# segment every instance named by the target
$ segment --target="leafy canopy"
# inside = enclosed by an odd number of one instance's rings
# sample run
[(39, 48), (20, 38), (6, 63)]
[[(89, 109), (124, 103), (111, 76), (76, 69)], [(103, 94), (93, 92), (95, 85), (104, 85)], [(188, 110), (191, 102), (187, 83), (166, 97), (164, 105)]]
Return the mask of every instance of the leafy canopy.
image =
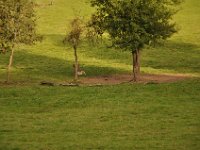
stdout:
[(71, 21), (70, 26), (71, 31), (70, 29), (70, 31), (65, 38), (64, 41), (64, 42), (68, 41), (67, 42), (73, 46), (71, 47), (77, 48), (77, 47), (79, 44), (81, 39), (81, 35), (82, 35), (84, 30), (84, 26), (82, 21), (80, 17), (76, 17)]
[(96, 12), (92, 16), (92, 23), (95, 28), (99, 27), (103, 31), (109, 33), (110, 36), (113, 42), (114, 46), (127, 49), (134, 51), (137, 49), (141, 49), (146, 44), (150, 44), (153, 42), (159, 41), (161, 39), (165, 39), (169, 37), (174, 33), (177, 32), (175, 25), (176, 24), (172, 21), (172, 17), (176, 12), (175, 6), (181, 3), (181, 0), (91, 0), (92, 7), (96, 7)]
[(1, 52), (5, 53), (8, 50), (12, 48), (16, 44), (22, 43), (27, 44), (32, 44), (38, 37), (36, 34), (36, 28), (34, 7), (34, 3), (30, 0), (0, 0), (0, 54)]

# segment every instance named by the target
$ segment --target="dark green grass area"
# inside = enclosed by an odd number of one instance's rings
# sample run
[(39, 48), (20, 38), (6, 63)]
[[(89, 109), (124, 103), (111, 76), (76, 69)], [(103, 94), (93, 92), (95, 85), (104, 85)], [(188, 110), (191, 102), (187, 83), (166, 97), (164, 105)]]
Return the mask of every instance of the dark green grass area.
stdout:
[(140, 84), (111, 86), (95, 87), (74, 87), (68, 88), (58, 87), (42, 87), (38, 86), (30, 87), (0, 87), (0, 150), (44, 150), (87, 149), (121, 149), (125, 150), (130, 149), (152, 150), (156, 149), (171, 150), (196, 150), (200, 149), (200, 85), (200, 80), (191, 80), (182, 82), (163, 84)]

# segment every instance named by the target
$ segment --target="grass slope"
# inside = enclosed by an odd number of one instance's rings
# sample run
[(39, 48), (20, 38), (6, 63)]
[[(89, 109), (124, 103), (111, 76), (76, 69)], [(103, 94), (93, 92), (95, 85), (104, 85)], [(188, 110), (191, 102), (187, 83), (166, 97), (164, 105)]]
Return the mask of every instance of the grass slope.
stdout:
[[(72, 65), (74, 60), (73, 56), (73, 52), (71, 48), (62, 44), (62, 41), (66, 32), (70, 20), (75, 15), (74, 10), (78, 12), (87, 19), (93, 10), (89, 6), (88, 0), (79, 0), (75, 1), (67, 0), (56, 0), (53, 6), (48, 6), (49, 0), (36, 0), (41, 6), (37, 7), (38, 17), (38, 32), (44, 36), (44, 40), (43, 42), (31, 47), (22, 46), (16, 50), (12, 77), (14, 81), (37, 82), (45, 79), (48, 80), (52, 80), (61, 81), (71, 79), (73, 75), (72, 70)], [(147, 73), (183, 73), (195, 76), (200, 76), (200, 46), (199, 42), (200, 38), (200, 29), (198, 25), (200, 22), (200, 11), (199, 9), (200, 5), (198, 0), (187, 0), (182, 6), (182, 10), (176, 15), (175, 19), (180, 29), (179, 33), (175, 35), (168, 41), (161, 46), (157, 46), (156, 48), (145, 48), (142, 53), (142, 72)], [(82, 44), (78, 50), (79, 52), (79, 59), (88, 76), (102, 75), (129, 72), (131, 72), (131, 53), (113, 49), (109, 49), (103, 44), (96, 47), (86, 44)], [(6, 69), (8, 61), (8, 55), (0, 55), (0, 81), (5, 81)]]
[[(200, 82), (199, 78), (175, 83), (155, 84), (143, 84), (94, 87), (73, 87), (69, 88), (57, 87), (43, 87), (33, 84), (25, 86), (0, 86), (0, 150), (44, 150), (87, 149), (128, 149), (155, 150), (153, 149), (174, 150), (180, 149), (187, 150), (199, 150), (200, 148)], [(88, 17), (92, 10), (86, 2), (88, 0), (56, 0), (54, 6), (47, 6), (50, 0), (36, 0), (41, 6), (37, 8), (38, 18), (38, 32), (44, 35), (45, 39), (43, 42), (31, 47), (21, 46), (16, 50), (12, 77), (15, 82), (21, 81), (37, 83), (42, 80), (64, 81), (72, 78), (72, 73), (73, 53), (71, 49), (63, 46), (62, 42), (68, 22), (73, 16), (73, 12), (72, 8), (81, 9), (83, 15)], [(200, 74), (200, 29), (198, 25), (200, 20), (200, 4), (199, 0), (188, 0), (183, 4), (183, 8), (175, 18), (178, 23), (181, 30), (167, 42), (163, 46), (159, 46), (155, 48), (145, 48), (142, 54), (142, 71), (146, 73), (183, 73), (198, 77)], [(80, 58), (81, 64), (83, 64), (88, 76), (122, 73), (131, 71), (131, 59), (128, 52), (121, 52), (114, 49), (107, 49), (105, 45), (100, 45), (96, 48), (84, 43), (79, 49)], [(4, 55), (0, 55), (0, 82), (5, 80), (6, 65), (8, 60), (8, 54)]]

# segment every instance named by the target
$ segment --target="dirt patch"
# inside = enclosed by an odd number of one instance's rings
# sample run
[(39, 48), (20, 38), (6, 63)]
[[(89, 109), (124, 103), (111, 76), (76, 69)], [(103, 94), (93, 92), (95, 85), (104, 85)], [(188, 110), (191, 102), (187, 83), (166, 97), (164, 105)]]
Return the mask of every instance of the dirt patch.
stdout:
[[(39, 83), (40, 85), (53, 86), (95, 86), (110, 85), (114, 85), (126, 83), (134, 83), (129, 81), (133, 80), (132, 79), (132, 75), (130, 74), (115, 74), (117, 75), (106, 76), (88, 77), (83, 77), (81, 78), (79, 83), (67, 82), (59, 82), (43, 81)], [(183, 80), (192, 78), (191, 76), (187, 76), (183, 74), (169, 75), (157, 74), (141, 74), (137, 82), (135, 83), (153, 84), (162, 83), (166, 83), (175, 82)], [(4, 87), (23, 86), (38, 85), (38, 83), (19, 82), (14, 82), (10, 83), (0, 82), (0, 87)]]
[[(127, 74), (125, 75), (118, 75), (106, 76), (90, 77), (82, 78), (81, 81), (84, 84), (116, 84), (125, 83), (131, 81), (133, 77), (132, 76), (131, 74)], [(183, 75), (166, 75), (158, 74), (160, 75), (152, 74), (141, 74), (137, 82), (138, 83), (165, 83), (174, 82), (186, 79), (191, 78), (191, 77)]]

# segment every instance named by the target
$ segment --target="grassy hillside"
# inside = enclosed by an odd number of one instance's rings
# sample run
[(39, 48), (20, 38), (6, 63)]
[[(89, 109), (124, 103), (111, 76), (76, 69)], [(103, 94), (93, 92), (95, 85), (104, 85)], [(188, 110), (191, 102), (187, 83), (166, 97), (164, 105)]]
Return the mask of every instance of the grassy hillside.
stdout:
[[(33, 46), (19, 46), (16, 51), (14, 65), (12, 72), (12, 78), (14, 82), (30, 83), (22, 86), (18, 85), (3, 86), (0, 84), (0, 150), (71, 150), (88, 149), (139, 150), (200, 150), (200, 144), (200, 82), (199, 78), (191, 79), (174, 83), (150, 84), (126, 84), (113, 86), (91, 87), (44, 87), (37, 85), (40, 81), (45, 80), (60, 81), (71, 80), (73, 76), (72, 70), (73, 58), (73, 52), (69, 47), (62, 45), (62, 40), (66, 32), (69, 21), (74, 15), (73, 9), (80, 11), (87, 19), (92, 11), (86, 0), (55, 0), (54, 5), (48, 7), (49, 0), (36, 0), (40, 6), (36, 8), (38, 19), (38, 32), (44, 36), (44, 41)], [(145, 48), (142, 53), (142, 73), (154, 73), (185, 74), (200, 77), (200, 7), (200, 0), (185, 0), (181, 10), (175, 17), (180, 31), (165, 43), (154, 48)], [(95, 47), (85, 43), (78, 49), (80, 61), (88, 76), (93, 76), (124, 73), (131, 72), (131, 57), (128, 52), (111, 49), (107, 49), (106, 45), (102, 44)], [(0, 82), (5, 80), (7, 62), (9, 54), (4, 55), (0, 55)]]
[[(37, 7), (38, 21), (38, 32), (44, 36), (44, 40), (43, 42), (31, 47), (23, 46), (17, 49), (15, 57), (13, 72), (13, 81), (20, 81), (37, 82), (45, 79), (48, 80), (66, 80), (72, 77), (73, 52), (71, 48), (62, 44), (62, 40), (67, 30), (70, 19), (78, 12), (87, 19), (90, 15), (92, 11), (87, 0), (79, 0), (75, 1), (67, 0), (56, 0), (53, 6), (48, 6), (50, 0), (37, 0), (39, 7)], [(175, 35), (164, 44), (155, 48), (145, 48), (142, 53), (142, 71), (145, 73), (181, 73), (199, 76), (200, 74), (200, 46), (199, 42), (200, 36), (200, 30), (198, 25), (200, 20), (199, 0), (187, 0), (182, 6), (181, 11), (176, 15), (175, 19), (180, 29), (179, 33)], [(96, 47), (86, 44), (82, 44), (78, 50), (80, 63), (83, 65), (88, 76), (94, 76), (127, 72), (131, 72), (131, 56), (128, 52), (112, 49), (108, 49), (105, 44), (99, 45)], [(7, 56), (0, 56), (0, 80), (3, 81), (5, 77), (6, 66), (8, 61), (8, 53)]]

